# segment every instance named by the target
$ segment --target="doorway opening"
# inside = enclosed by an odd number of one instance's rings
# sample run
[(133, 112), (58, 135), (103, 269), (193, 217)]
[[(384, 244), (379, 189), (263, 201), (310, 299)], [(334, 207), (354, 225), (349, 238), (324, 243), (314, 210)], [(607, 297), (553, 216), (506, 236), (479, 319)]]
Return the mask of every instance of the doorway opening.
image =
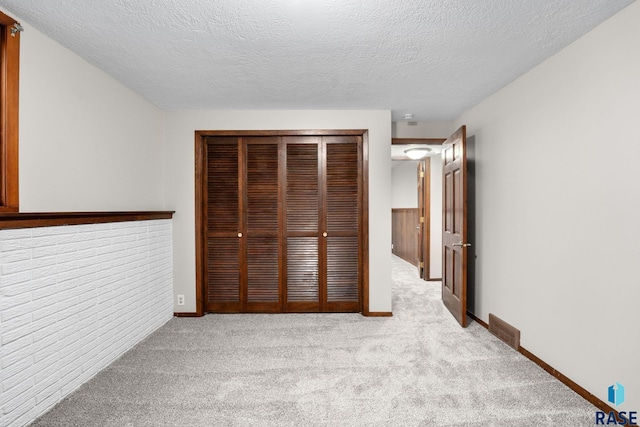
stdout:
[[(392, 138), (392, 253), (413, 264), (418, 270), (420, 278), (427, 281), (440, 281), (442, 277), (442, 163), (440, 157), (441, 147), (445, 139), (423, 138)], [(419, 148), (428, 148), (428, 154), (420, 159), (409, 158), (410, 150)]]

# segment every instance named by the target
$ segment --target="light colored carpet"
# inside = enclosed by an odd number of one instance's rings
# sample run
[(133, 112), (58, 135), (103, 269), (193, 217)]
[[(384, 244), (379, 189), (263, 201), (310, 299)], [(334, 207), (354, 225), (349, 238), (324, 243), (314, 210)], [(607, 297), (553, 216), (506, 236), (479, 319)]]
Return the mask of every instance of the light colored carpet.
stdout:
[(390, 318), (366, 318), (358, 314), (208, 315), (202, 318), (175, 318), (36, 421), (33, 426), (458, 426), (593, 426), (597, 409), (474, 322), (466, 329), (461, 329), (440, 302), (440, 283), (429, 283), (419, 280), (414, 267), (394, 256), (394, 316)]

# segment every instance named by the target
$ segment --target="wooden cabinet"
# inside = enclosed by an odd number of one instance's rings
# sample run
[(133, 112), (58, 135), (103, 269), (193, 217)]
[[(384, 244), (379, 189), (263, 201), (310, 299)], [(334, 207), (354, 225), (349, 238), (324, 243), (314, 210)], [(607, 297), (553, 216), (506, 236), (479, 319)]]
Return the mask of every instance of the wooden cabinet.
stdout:
[(204, 279), (204, 312), (357, 312), (362, 310), (363, 258), (363, 141), (361, 135), (245, 135), (241, 136), (208, 136), (203, 138), (202, 203)]

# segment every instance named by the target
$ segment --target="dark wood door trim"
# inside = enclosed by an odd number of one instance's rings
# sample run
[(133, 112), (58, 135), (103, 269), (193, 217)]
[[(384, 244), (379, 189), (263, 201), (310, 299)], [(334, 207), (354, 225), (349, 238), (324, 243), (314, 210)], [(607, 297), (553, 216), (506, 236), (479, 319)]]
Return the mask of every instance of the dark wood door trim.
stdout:
[[(418, 202), (417, 215), (417, 230), (418, 228), (416, 247), (417, 245), (417, 254), (416, 261), (420, 279), (425, 277), (425, 251), (424, 253), (426, 237), (424, 226), (424, 218), (426, 218), (425, 202), (424, 197), (425, 171), (426, 160), (423, 160), (418, 163), (417, 174), (417, 198)], [(396, 222), (393, 218), (395, 209), (392, 209), (392, 220), (395, 226)], [(395, 250), (395, 237), (392, 246)]]
[(424, 217), (423, 232), (423, 241), (419, 243), (423, 246), (423, 262), (424, 268), (423, 279), (427, 281), (433, 280), (430, 269), (430, 261), (431, 251), (430, 247), (431, 243), (431, 198), (431, 159), (427, 157), (424, 161), (424, 165), (423, 198)]
[(205, 303), (204, 296), (204, 283), (207, 253), (206, 252), (206, 237), (208, 233), (204, 212), (208, 203), (207, 192), (207, 180), (205, 175), (207, 159), (204, 140), (203, 136), (196, 132), (195, 137), (195, 233), (196, 267), (196, 316), (203, 316)]
[(430, 225), (431, 215), (430, 191), (431, 181), (431, 159), (428, 157), (419, 162), (418, 169), (418, 183), (417, 187), (418, 191), (419, 229), (418, 251), (419, 255), (418, 260), (419, 264), (418, 269), (422, 279), (428, 281), (432, 280), (430, 269), (430, 258), (431, 252), (430, 248), (431, 238), (431, 229)]
[(444, 143), (447, 139), (435, 138), (392, 138), (392, 145), (402, 145), (425, 144), (440, 144)]
[(361, 269), (361, 287), (360, 291), (361, 299), (361, 311), (363, 315), (368, 316), (371, 314), (369, 307), (369, 197), (369, 151), (368, 130), (362, 133), (362, 147), (361, 178), (360, 182), (362, 186), (360, 193), (362, 208), (359, 234), (362, 247), (360, 263)]
[(18, 22), (13, 18), (0, 12), (0, 137), (0, 212), (19, 212), (19, 105), (20, 73), (20, 31), (13, 33), (14, 26)]
[[(195, 131), (195, 191), (196, 273), (196, 315), (201, 316), (205, 314), (205, 282), (207, 263), (206, 259), (207, 237), (206, 211), (207, 207), (206, 146), (206, 138), (212, 136), (258, 137), (263, 136), (358, 136), (362, 138), (361, 149), (361, 161), (358, 169), (359, 183), (361, 187), (359, 203), (361, 207), (359, 222), (359, 244), (362, 248), (359, 255), (359, 286), (360, 302), (357, 309), (364, 315), (369, 315), (369, 258), (368, 175), (368, 131), (364, 129), (355, 129), (351, 130), (273, 130), (253, 131), (241, 130)], [(279, 202), (283, 196), (279, 194)], [(282, 220), (279, 227), (283, 227)]]
[(197, 140), (207, 136), (234, 136), (238, 137), (249, 136), (259, 137), (270, 136), (275, 136), (279, 137), (284, 136), (361, 136), (369, 131), (365, 129), (347, 129), (331, 130), (313, 129), (311, 130), (207, 130), (195, 131), (196, 139)]

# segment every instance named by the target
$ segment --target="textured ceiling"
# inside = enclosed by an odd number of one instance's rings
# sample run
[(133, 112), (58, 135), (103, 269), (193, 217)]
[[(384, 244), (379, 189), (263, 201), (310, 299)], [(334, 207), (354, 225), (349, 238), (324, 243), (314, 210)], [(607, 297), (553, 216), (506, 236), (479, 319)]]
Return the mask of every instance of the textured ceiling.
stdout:
[(451, 120), (576, 39), (633, 1), (631, 0), (495, 0), (473, 1), (439, 0), (83, 0), (0, 0), (0, 6), (87, 59), (162, 109), (391, 109), (395, 120), (401, 120), (405, 113), (414, 113), (413, 121)]

